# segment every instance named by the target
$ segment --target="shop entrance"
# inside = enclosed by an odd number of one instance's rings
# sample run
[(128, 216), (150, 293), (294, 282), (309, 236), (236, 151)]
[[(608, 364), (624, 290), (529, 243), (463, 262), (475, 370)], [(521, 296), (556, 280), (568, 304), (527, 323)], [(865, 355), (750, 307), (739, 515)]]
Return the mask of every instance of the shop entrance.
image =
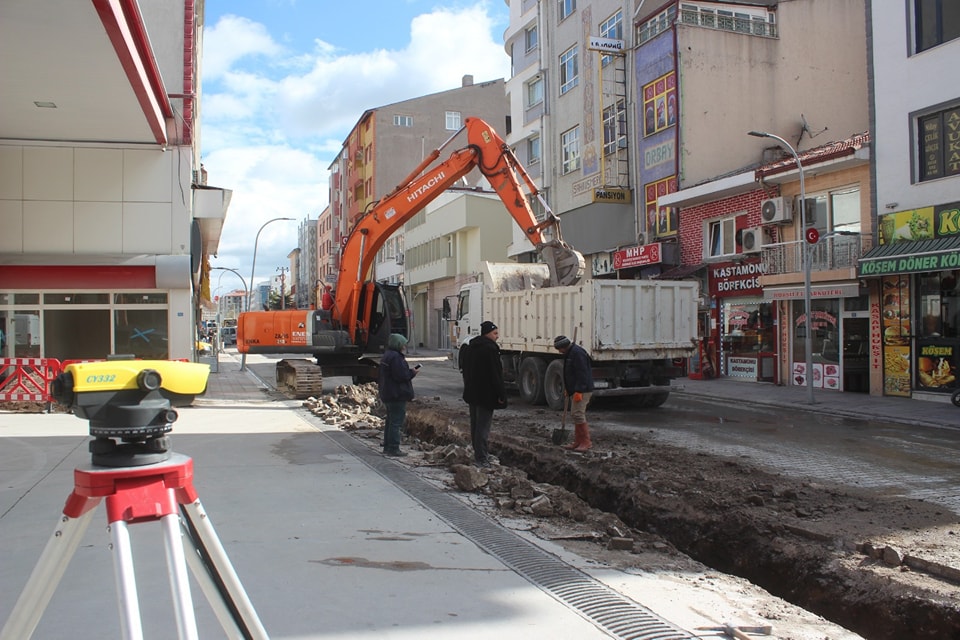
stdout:
[(843, 317), (843, 357), (842, 361), (843, 381), (843, 391), (850, 392), (869, 393), (869, 353), (868, 349), (869, 327), (869, 319), (864, 317)]

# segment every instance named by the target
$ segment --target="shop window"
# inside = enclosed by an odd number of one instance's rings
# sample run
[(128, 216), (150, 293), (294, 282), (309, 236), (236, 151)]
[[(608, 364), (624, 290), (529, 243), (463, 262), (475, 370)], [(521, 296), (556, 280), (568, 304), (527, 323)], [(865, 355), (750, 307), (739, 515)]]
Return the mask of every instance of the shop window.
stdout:
[[(801, 301), (793, 301), (793, 337), (791, 383), (800, 386), (807, 386), (807, 375), (812, 376), (814, 388), (841, 389), (840, 364), (842, 347), (839, 310), (840, 306), (839, 299), (819, 299), (811, 301), (811, 312), (812, 318), (808, 319), (805, 310), (805, 304)], [(806, 337), (809, 330), (811, 334), (813, 372), (806, 371)]]
[(109, 319), (110, 313), (108, 309), (45, 309), (44, 314), (44, 349), (45, 357), (62, 360), (91, 359), (104, 359), (112, 353), (122, 353), (111, 348)]
[(755, 380), (772, 377), (772, 372), (764, 372), (764, 368), (772, 365), (772, 361), (761, 358), (761, 354), (771, 354), (775, 347), (775, 339), (772, 307), (772, 303), (724, 303), (721, 312), (721, 353), (724, 375), (751, 379)]
[(41, 341), (40, 314), (39, 310), (31, 310), (19, 309), (14, 312), (0, 312), (0, 341), (3, 347), (0, 352), (4, 356), (20, 358), (41, 357)]
[(917, 336), (923, 338), (956, 338), (960, 336), (960, 270), (926, 274), (919, 276), (918, 307), (919, 311), (920, 325), (917, 329)]
[(168, 359), (168, 340), (167, 309), (124, 309), (115, 311), (115, 353), (132, 354), (138, 358), (147, 359)]
[(43, 295), (43, 304), (63, 305), (67, 304), (72, 305), (80, 305), (91, 304), (104, 305), (109, 303), (110, 296), (106, 293), (79, 293), (70, 292), (66, 293), (48, 293)]

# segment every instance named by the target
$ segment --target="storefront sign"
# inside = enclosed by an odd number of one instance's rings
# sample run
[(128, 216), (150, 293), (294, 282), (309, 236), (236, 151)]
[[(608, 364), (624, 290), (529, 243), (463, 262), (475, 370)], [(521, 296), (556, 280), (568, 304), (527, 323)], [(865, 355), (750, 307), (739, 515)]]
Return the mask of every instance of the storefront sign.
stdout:
[(623, 53), (625, 44), (623, 40), (611, 39), (593, 36), (590, 36), (588, 43), (588, 49), (598, 51), (609, 53)]
[(675, 161), (675, 141), (671, 139), (665, 142), (650, 147), (644, 150), (643, 155), (643, 167), (645, 171), (667, 163)]
[[(833, 286), (823, 286), (811, 287), (811, 299), (820, 298), (837, 298), (856, 297), (860, 296), (858, 283), (849, 283)], [(766, 288), (763, 293), (765, 300), (791, 300), (804, 299), (805, 295), (805, 291), (803, 287), (791, 287), (787, 288)]]
[(764, 272), (764, 267), (758, 258), (740, 263), (718, 263), (711, 266), (709, 273), (709, 283), (710, 295), (715, 297), (738, 296), (760, 296), (763, 291), (760, 281), (760, 277)]
[(887, 245), (900, 242), (945, 238), (960, 235), (960, 201), (944, 204), (888, 213), (879, 217), (879, 245)]
[(932, 255), (926, 255), (904, 256), (860, 262), (860, 276), (875, 276), (889, 274), (899, 274), (948, 270), (960, 268), (960, 251), (953, 251)]
[(632, 202), (631, 191), (626, 189), (599, 189), (594, 189), (593, 202), (597, 202), (621, 204), (628, 204)]
[(661, 243), (654, 243), (645, 245), (633, 247), (615, 252), (613, 255), (613, 264), (615, 269), (620, 269), (657, 264), (662, 261)]
[(731, 377), (738, 377), (756, 379), (758, 370), (758, 360), (755, 358), (733, 357), (728, 357), (728, 370), (727, 375)]

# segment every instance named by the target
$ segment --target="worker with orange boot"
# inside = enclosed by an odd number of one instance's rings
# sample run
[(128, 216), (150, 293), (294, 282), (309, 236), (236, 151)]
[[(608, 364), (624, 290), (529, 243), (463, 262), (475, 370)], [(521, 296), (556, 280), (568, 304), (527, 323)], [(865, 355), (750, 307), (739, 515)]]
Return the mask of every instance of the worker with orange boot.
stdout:
[(589, 403), (594, 387), (591, 362), (589, 356), (584, 349), (562, 334), (554, 339), (554, 347), (564, 355), (563, 377), (565, 393), (568, 397), (564, 401), (571, 401), (571, 413), (575, 427), (574, 442), (564, 448), (574, 451), (584, 452), (590, 449), (592, 445), (588, 425), (586, 421), (586, 408)]

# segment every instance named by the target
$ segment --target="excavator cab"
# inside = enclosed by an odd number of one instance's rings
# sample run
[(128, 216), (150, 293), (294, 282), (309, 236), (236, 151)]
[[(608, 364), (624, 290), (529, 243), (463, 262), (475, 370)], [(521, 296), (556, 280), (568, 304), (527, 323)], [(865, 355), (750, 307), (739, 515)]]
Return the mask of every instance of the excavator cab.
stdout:
[(369, 321), (360, 325), (366, 327), (366, 335), (357, 341), (364, 346), (362, 351), (366, 354), (374, 354), (381, 353), (385, 350), (390, 334), (395, 333), (409, 338), (409, 327), (404, 296), (401, 285), (376, 282), (367, 284), (361, 289), (360, 308)]

